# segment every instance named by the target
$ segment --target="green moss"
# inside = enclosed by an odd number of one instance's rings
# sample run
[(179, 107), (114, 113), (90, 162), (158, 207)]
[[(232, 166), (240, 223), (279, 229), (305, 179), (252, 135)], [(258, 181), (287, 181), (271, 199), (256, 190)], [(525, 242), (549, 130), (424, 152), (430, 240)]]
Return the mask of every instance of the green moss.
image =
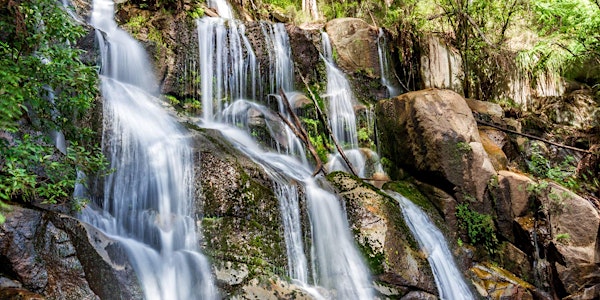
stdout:
[(375, 252), (369, 245), (368, 241), (364, 240), (363, 242), (357, 244), (360, 251), (363, 257), (368, 265), (372, 275), (378, 275), (384, 273), (385, 256), (383, 252)]

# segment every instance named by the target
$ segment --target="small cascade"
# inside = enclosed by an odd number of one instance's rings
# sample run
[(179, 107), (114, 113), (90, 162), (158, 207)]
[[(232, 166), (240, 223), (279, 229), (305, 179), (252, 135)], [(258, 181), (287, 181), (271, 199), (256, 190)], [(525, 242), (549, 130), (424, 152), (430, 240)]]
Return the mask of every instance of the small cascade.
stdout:
[(457, 266), (441, 232), (420, 208), (400, 194), (392, 191), (386, 191), (387, 194), (397, 200), (402, 210), (405, 220), (413, 235), (424, 252), (431, 267), (438, 290), (441, 299), (475, 299)]
[[(185, 130), (165, 111), (155, 93), (157, 84), (152, 75), (150, 64), (142, 47), (127, 34), (118, 28), (113, 19), (114, 9), (112, 0), (95, 0), (93, 4), (92, 23), (96, 28), (102, 56), (101, 91), (104, 99), (103, 108), (104, 127), (103, 144), (114, 172), (104, 179), (104, 198), (85, 208), (81, 215), (82, 219), (99, 228), (122, 244), (136, 273), (146, 299), (218, 299), (218, 294), (212, 280), (208, 262), (198, 251), (199, 240), (194, 219), (194, 205), (191, 187), (194, 179), (192, 152)], [(80, 195), (83, 190), (79, 189), (75, 192)]]
[[(227, 71), (235, 68), (222, 62), (231, 62), (232, 53), (245, 53), (245, 59), (252, 50), (247, 44), (230, 42), (235, 21), (212, 18), (205, 18), (198, 21), (202, 75), (202, 88), (204, 116), (202, 126), (217, 129), (235, 146), (265, 169), (275, 186), (274, 191), (279, 201), (284, 228), (284, 233), (288, 258), (288, 273), (291, 278), (317, 299), (331, 298), (319, 293), (314, 284), (331, 290), (335, 299), (373, 299), (373, 293), (370, 286), (369, 272), (355, 246), (343, 208), (336, 196), (320, 188), (314, 179), (303, 146), (297, 138), (277, 116), (265, 107), (247, 99), (252, 99), (261, 102), (262, 93), (251, 94), (232, 94), (227, 90), (218, 90), (225, 84), (217, 83), (223, 77), (227, 78), (236, 77), (235, 72)], [(284, 90), (292, 103), (297, 98), (293, 92), (294, 73), (289, 40), (284, 25), (261, 22), (260, 26), (265, 40), (265, 49), (269, 49), (268, 74), (264, 74), (264, 80), (256, 73), (252, 75), (252, 81), (262, 83), (268, 86), (259, 86), (254, 90), (265, 91), (278, 101), (279, 113), (288, 116), (278, 95), (280, 89)], [(264, 151), (250, 133), (254, 122), (263, 122), (274, 142), (274, 152)], [(304, 188), (311, 228), (302, 228), (298, 185)], [(310, 231), (312, 237), (311, 250), (305, 248), (303, 232)], [(356, 127), (352, 131), (357, 148)], [(238, 31), (240, 39), (244, 40), (242, 31)], [(350, 103), (351, 116), (354, 121), (352, 107)], [(351, 91), (347, 85), (346, 91)]]
[(256, 57), (245, 34), (245, 26), (241, 23), (234, 20), (227, 20), (222, 18), (206, 17), (197, 20), (197, 27), (199, 43), (200, 66), (202, 104), (203, 116), (205, 120), (212, 120), (215, 114), (219, 114), (226, 103), (235, 100), (245, 98), (252, 98), (256, 96), (256, 80), (258, 76), (258, 71)]
[[(375, 172), (382, 172), (380, 165), (376, 170), (372, 168), (369, 171), (369, 165), (379, 165), (378, 160), (374, 162), (371, 158), (378, 156), (372, 151), (365, 148), (359, 149), (357, 126), (357, 121), (353, 105), (355, 101), (349, 82), (342, 71), (336, 67), (333, 59), (331, 42), (327, 33), (323, 32), (322, 35), (323, 58), (326, 64), (327, 76), (327, 81), (326, 94), (321, 96), (329, 100), (328, 111), (329, 121), (333, 134), (337, 141), (343, 148), (344, 153), (358, 174), (362, 178), (371, 176)], [(329, 170), (338, 170), (350, 172), (349, 168), (339, 153), (330, 156), (327, 166)]]
[[(301, 163), (294, 157), (261, 149), (254, 139), (244, 131), (224, 124), (210, 123), (205, 126), (217, 129), (235, 146), (258, 164), (262, 166), (275, 184), (275, 192), (280, 202), (281, 213), (284, 220), (285, 236), (289, 267), (289, 275), (298, 284), (303, 287), (317, 299), (330, 298), (321, 294), (310, 285), (316, 285), (331, 289), (335, 299), (373, 299), (373, 293), (370, 284), (369, 272), (355, 246), (344, 211), (337, 197), (333, 194), (321, 188), (312, 176), (310, 166)], [(294, 186), (293, 181), (301, 184), (305, 192), (311, 229), (312, 243), (310, 263), (312, 274), (308, 273), (308, 262), (304, 248), (300, 218), (298, 191)]]
[(260, 24), (263, 34), (265, 37), (266, 48), (272, 50), (268, 52), (269, 60), (268, 82), (266, 82), (270, 88), (269, 94), (278, 94), (280, 88), (287, 92), (293, 91), (294, 77), (294, 67), (291, 57), (291, 48), (288, 35), (283, 23), (277, 23), (261, 22)]
[(356, 120), (353, 105), (354, 101), (352, 91), (349, 83), (342, 71), (335, 66), (333, 59), (333, 53), (331, 43), (328, 34), (323, 31), (322, 36), (323, 58), (326, 65), (327, 81), (326, 94), (322, 96), (327, 98), (329, 103), (328, 110), (329, 121), (334, 135), (338, 142), (346, 148), (354, 149), (358, 148), (358, 144)]
[(397, 96), (401, 93), (401, 90), (393, 84), (393, 80), (391, 78), (390, 66), (388, 61), (387, 42), (385, 33), (382, 28), (380, 28), (377, 40), (378, 52), (380, 65), (381, 81), (382, 85), (386, 87), (388, 92), (387, 97), (391, 98)]
[(215, 9), (221, 18), (230, 19), (234, 18), (233, 17), (233, 11), (231, 7), (227, 1), (223, 0), (207, 0), (207, 5), (211, 8)]

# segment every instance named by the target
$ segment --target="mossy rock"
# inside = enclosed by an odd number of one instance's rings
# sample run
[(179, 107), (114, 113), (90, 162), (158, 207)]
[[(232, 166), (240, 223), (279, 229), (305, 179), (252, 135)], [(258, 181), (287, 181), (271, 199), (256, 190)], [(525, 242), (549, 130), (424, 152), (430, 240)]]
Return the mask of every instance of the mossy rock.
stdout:
[(420, 250), (404, 220), (399, 204), (395, 200), (371, 185), (346, 173), (340, 172), (335, 172), (328, 175), (328, 179), (345, 202), (351, 228), (355, 234), (355, 238), (377, 282), (396, 288), (404, 294), (414, 290), (422, 290), (433, 294), (437, 293), (432, 273), (425, 256)]

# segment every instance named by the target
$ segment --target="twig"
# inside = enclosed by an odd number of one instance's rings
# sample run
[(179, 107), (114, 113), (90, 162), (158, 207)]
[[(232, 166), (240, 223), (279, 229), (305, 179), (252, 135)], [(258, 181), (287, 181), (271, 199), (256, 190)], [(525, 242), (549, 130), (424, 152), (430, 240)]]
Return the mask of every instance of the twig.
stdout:
[(354, 176), (358, 174), (347, 157), (337, 141), (337, 140), (333, 134), (325, 115), (321, 110), (315, 96), (311, 90), (309, 86), (307, 81), (301, 73), (300, 76), (311, 97), (311, 99), (316, 109), (319, 118), (326, 130), (328, 135), (330, 136), (335, 145), (337, 150), (340, 154)]
[(476, 120), (478, 124), (479, 124), (495, 128), (500, 130), (506, 132), (523, 136), (544, 142), (548, 144), (567, 149), (584, 153), (592, 154), (592, 152), (591, 151), (578, 148), (561, 144), (554, 142), (535, 136), (528, 134), (522, 133), (512, 130), (504, 128), (498, 125), (479, 120)]
[(283, 121), (289, 126), (296, 136), (298, 136), (304, 143), (315, 160), (317, 165), (315, 170), (313, 173), (313, 177), (321, 171), (326, 174), (323, 168), (323, 164), (318, 155), (313, 145), (310, 140), (308, 135), (304, 129), (299, 119), (293, 110), (283, 90), (281, 87), (279, 92), (286, 109), (294, 121), (294, 125), (288, 120), (282, 114), (278, 112), (278, 114)]
[(314, 176), (320, 172), (323, 172), (326, 176), (326, 173), (323, 167), (323, 164), (315, 150), (313, 145), (311, 144), (309, 140), (305, 140), (302, 135), (294, 125), (284, 116), (279, 112), (277, 112), (277, 114), (281, 119), (292, 131), (306, 146), (311, 154), (314, 158), (316, 162), (316, 165), (315, 170), (312, 175), (313, 176)]

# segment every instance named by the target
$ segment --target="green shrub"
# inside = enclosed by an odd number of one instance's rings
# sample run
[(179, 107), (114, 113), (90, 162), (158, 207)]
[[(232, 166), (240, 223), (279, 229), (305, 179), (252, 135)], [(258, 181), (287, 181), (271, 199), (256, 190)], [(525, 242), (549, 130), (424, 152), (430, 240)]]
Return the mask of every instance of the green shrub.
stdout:
[(498, 240), (496, 236), (494, 224), (492, 216), (485, 214), (481, 214), (469, 208), (467, 202), (456, 206), (456, 216), (459, 222), (459, 228), (467, 233), (471, 244), (478, 245), (482, 245), (490, 254), (494, 254), (497, 250), (498, 246)]

